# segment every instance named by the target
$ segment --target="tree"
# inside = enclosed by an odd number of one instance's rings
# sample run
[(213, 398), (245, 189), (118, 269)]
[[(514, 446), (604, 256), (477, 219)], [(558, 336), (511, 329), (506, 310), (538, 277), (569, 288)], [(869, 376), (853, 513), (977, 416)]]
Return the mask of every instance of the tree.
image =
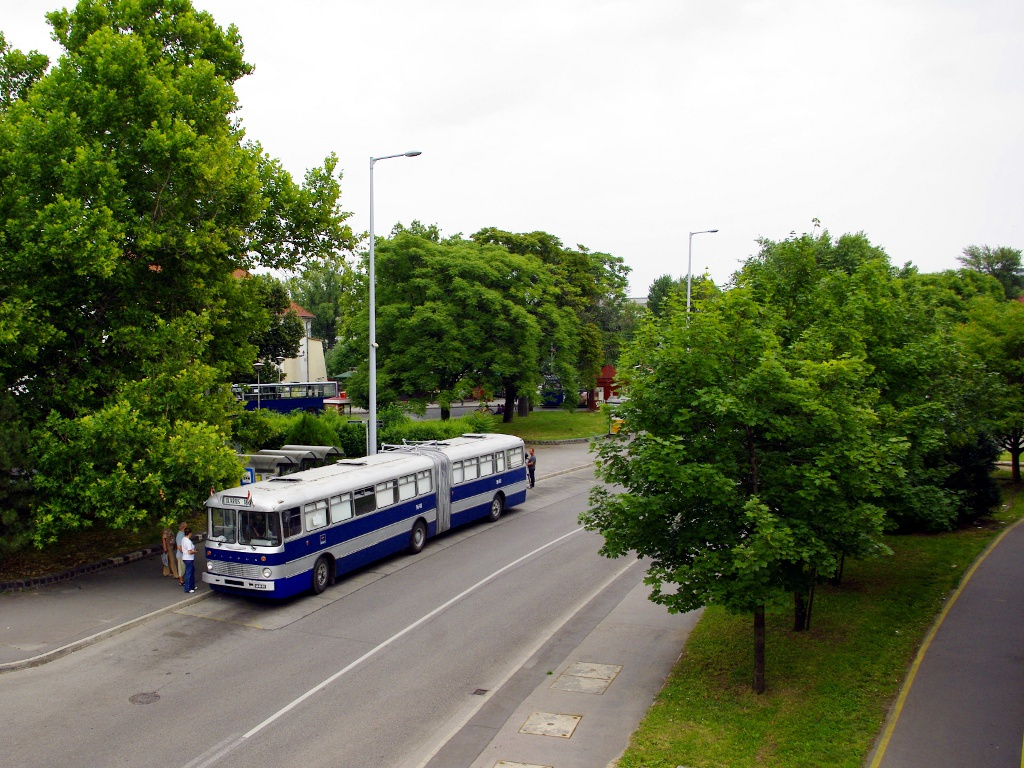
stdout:
[(967, 268), (995, 277), (1003, 287), (1006, 299), (1018, 299), (1024, 289), (1024, 268), (1021, 250), (1005, 247), (990, 248), (989, 246), (980, 246), (972, 245), (965, 248), (958, 260)]
[(958, 329), (958, 335), (967, 349), (983, 363), (986, 369), (999, 378), (996, 396), (987, 403), (994, 417), (994, 432), (1001, 447), (1011, 455), (1013, 483), (1021, 483), (1020, 458), (1024, 450), (1024, 304), (1016, 301), (995, 301), (990, 298), (979, 298), (971, 303), (967, 322)]
[[(257, 297), (257, 307), (263, 314), (257, 326), (260, 330), (250, 337), (249, 341), (257, 350), (257, 361), (263, 364), (263, 370), (268, 372), (275, 369), (282, 360), (296, 357), (299, 352), (301, 339), (305, 336), (305, 327), (294, 311), (290, 310), (291, 302), (287, 289), (283, 283), (270, 275), (248, 276)], [(253, 368), (247, 372), (247, 380), (251, 382), (259, 379)]]
[[(685, 308), (686, 282), (685, 278), (677, 280), (666, 274), (659, 277), (652, 284), (649, 289), (647, 307), (656, 317), (660, 317), (666, 313), (676, 297), (682, 296), (681, 304)], [(719, 292), (719, 290), (707, 274), (693, 277), (691, 281), (691, 309), (694, 309), (697, 302), (702, 301)]]
[(345, 318), (355, 313), (362, 297), (358, 290), (361, 284), (353, 268), (345, 258), (340, 256), (334, 259), (306, 266), (298, 275), (288, 279), (286, 285), (295, 301), (315, 315), (312, 330), (313, 336), (325, 340), (328, 350), (334, 348), (342, 331)]
[(680, 290), (681, 281), (668, 274), (664, 274), (654, 280), (648, 290), (647, 306), (651, 313), (657, 317), (661, 317), (666, 303), (671, 294)]
[[(339, 187), (334, 156), (307, 173), (301, 186), (257, 145), (243, 139), (233, 83), (250, 71), (236, 28), (219, 28), (208, 13), (195, 11), (188, 0), (81, 0), (75, 9), (47, 14), (64, 56), (44, 74), (29, 66), (0, 116), (0, 222), (4, 223), (0, 263), (0, 388), (15, 394), (41, 461), (81, 439), (83, 456), (93, 449), (89, 415), (110, 427), (158, 437), (162, 424), (140, 420), (163, 418), (134, 399), (149, 370), (178, 351), (164, 349), (168, 328), (201, 327), (204, 340), (189, 365), (207, 366), (212, 375), (191, 380), (198, 398), (251, 369), (257, 350), (249, 339), (267, 330), (272, 320), (251, 283), (233, 278), (233, 271), (259, 265), (281, 268), (328, 256), (352, 245), (352, 235), (338, 206)], [(196, 421), (194, 454), (215, 456), (222, 447), (227, 428), (212, 428), (236, 408), (231, 398), (209, 398), (223, 413)], [(60, 494), (60, 489), (39, 468), (39, 494)], [(188, 490), (201, 500), (208, 488), (204, 481)], [(163, 458), (187, 464), (193, 460), (184, 452)], [(47, 461), (47, 470), (61, 476), (58, 461)], [(133, 526), (144, 518), (133, 513), (124, 518)]]
[(810, 331), (825, 335), (836, 348), (863, 355), (871, 369), (869, 384), (881, 393), (877, 408), (882, 434), (910, 442), (903, 460), (904, 476), (891, 485), (882, 501), (892, 526), (905, 530), (948, 530), (960, 520), (974, 519), (989, 510), (970, 505), (991, 495), (969, 496), (961, 493), (954, 478), (962, 471), (956, 461), (967, 460), (966, 446), (977, 445), (986, 430), (990, 380), (982, 376), (963, 348), (952, 340), (951, 315), (935, 306), (936, 292), (911, 269), (895, 270), (883, 250), (873, 245), (863, 234), (845, 235), (833, 241), (827, 231), (779, 242), (762, 240), (760, 253), (747, 261), (735, 277), (736, 284), (750, 288), (759, 302), (772, 307), (778, 315), (778, 331), (785, 343), (792, 343)]
[(39, 547), (56, 540), (61, 533), (101, 524), (109, 528), (135, 530), (159, 520), (164, 526), (191, 516), (201, 510), (208, 488), (235, 485), (241, 475), (241, 464), (226, 440), (230, 433), (229, 416), (234, 410), (234, 400), (227, 388), (220, 383), (218, 370), (202, 362), (209, 335), (205, 318), (186, 316), (159, 326), (160, 352), (143, 365), (142, 378), (125, 383), (101, 409), (71, 419), (52, 411), (44, 425), (36, 431), (36, 487), (44, 494), (36, 512), (35, 541)]
[(626, 422), (619, 435), (599, 445), (598, 474), (607, 484), (625, 489), (619, 494), (603, 486), (595, 488), (581, 523), (605, 536), (602, 554), (615, 557), (633, 551), (651, 560), (646, 581), (655, 588), (651, 599), (677, 612), (711, 604), (755, 615), (755, 691), (764, 691), (764, 605), (785, 592), (804, 595), (816, 579), (834, 575), (843, 556), (877, 552), (885, 513), (875, 503), (887, 477), (897, 472), (901, 443), (874, 439), (876, 392), (866, 384), (870, 369), (861, 358), (843, 355), (824, 337), (814, 334), (786, 345), (775, 330), (778, 319), (769, 308), (757, 304), (749, 290), (736, 289), (709, 300), (699, 314), (672, 313), (659, 322), (647, 322), (623, 357), (620, 372), (630, 396), (617, 412)]
[[(603, 364), (614, 362), (621, 342), (622, 329), (628, 324), (626, 289), (629, 269), (621, 258), (590, 250), (578, 244), (576, 249), (565, 248), (559, 238), (544, 232), (514, 234), (490, 227), (471, 235), (475, 242), (500, 245), (512, 254), (536, 256), (550, 269), (556, 282), (560, 303), (574, 312), (577, 318), (576, 340), (577, 360), (572, 381), (560, 375), (563, 389), (575, 392), (575, 383), (591, 392), (590, 402), (594, 402), (593, 392), (598, 374)], [(512, 416), (506, 407), (506, 418)]]
[[(542, 264), (535, 257), (510, 254), (502, 248), (454, 238), (439, 241), (403, 230), (393, 238), (377, 243), (378, 402), (388, 403), (402, 394), (423, 400), (437, 396), (442, 406), (442, 419), (449, 417), (448, 404), (465, 387), (504, 388), (507, 402), (513, 402), (517, 393), (534, 389), (539, 384), (541, 361), (550, 352), (559, 371), (571, 376), (576, 353), (571, 332), (574, 314), (557, 306), (554, 286)], [(354, 378), (353, 389), (363, 390), (362, 376)], [(365, 315), (356, 320), (360, 328), (366, 328)]]

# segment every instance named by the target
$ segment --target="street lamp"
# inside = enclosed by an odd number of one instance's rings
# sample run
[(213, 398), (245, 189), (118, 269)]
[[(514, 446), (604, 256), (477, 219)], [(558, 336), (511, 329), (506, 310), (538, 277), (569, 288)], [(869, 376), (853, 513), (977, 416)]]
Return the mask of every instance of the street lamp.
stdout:
[(257, 410), (261, 409), (261, 398), (260, 375), (260, 369), (263, 367), (264, 363), (258, 361), (254, 363), (254, 368), (256, 369), (258, 382), (257, 383)]
[(367, 455), (376, 455), (376, 350), (377, 349), (375, 315), (375, 267), (374, 256), (375, 250), (374, 219), (373, 170), (376, 161), (400, 157), (414, 157), (420, 155), (420, 150), (370, 158), (369, 195), (369, 258), (368, 269), (369, 291), (369, 421), (367, 429), (368, 437), (368, 446)]
[(689, 232), (688, 262), (687, 281), (687, 287), (686, 310), (689, 314), (691, 306), (692, 261), (692, 239), (695, 234), (712, 233), (717, 233), (718, 229), (711, 229), (693, 232)]

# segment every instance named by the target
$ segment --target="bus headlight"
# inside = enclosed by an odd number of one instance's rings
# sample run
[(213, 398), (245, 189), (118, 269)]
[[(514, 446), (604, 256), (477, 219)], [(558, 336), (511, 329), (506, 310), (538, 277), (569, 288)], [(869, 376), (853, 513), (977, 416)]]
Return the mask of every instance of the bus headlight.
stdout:
[(264, 577), (269, 579), (272, 575), (272, 571), (271, 568), (267, 567), (265, 568), (264, 568), (262, 572)]
[(206, 563), (206, 567), (207, 571), (212, 571), (214, 566), (213, 562), (211, 561), (207, 561)]

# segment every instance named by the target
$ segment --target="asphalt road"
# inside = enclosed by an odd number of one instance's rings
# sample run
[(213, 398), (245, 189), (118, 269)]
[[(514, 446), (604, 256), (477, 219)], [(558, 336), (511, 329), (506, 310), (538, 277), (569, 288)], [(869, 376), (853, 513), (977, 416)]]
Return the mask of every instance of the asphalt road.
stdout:
[(533, 492), (527, 506), (507, 513), (497, 524), (476, 524), (431, 541), (421, 555), (394, 557), (343, 580), (319, 597), (305, 596), (280, 604), (217, 595), (47, 664), (0, 676), (0, 710), (6, 735), (2, 763), (26, 767), (63, 765), (218, 766), (283, 765), (383, 767), (438, 765), (441, 752), (487, 704), (494, 718), (520, 704), (514, 697), (501, 704), (492, 697), (560, 630), (610, 592), (620, 595), (640, 582), (643, 568), (599, 557), (600, 537), (580, 530), (576, 520), (594, 480), (583, 471)]

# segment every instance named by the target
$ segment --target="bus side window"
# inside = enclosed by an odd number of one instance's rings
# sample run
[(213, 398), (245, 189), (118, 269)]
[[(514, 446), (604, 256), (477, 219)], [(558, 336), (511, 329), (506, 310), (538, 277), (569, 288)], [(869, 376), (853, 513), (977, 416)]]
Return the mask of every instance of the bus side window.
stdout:
[(523, 465), (523, 450), (521, 447), (517, 447), (509, 451), (509, 468), (515, 468)]
[(398, 483), (398, 501), (404, 501), (413, 498), (416, 494), (416, 475), (409, 475), (399, 478)]
[(432, 492), (432, 478), (430, 470), (425, 470), (417, 473), (417, 495), (423, 495)]
[(354, 509), (357, 516), (366, 514), (375, 511), (376, 507), (374, 487), (368, 487), (357, 490), (353, 493), (354, 501)]
[(283, 511), (284, 527), (284, 535), (286, 539), (294, 536), (300, 535), (302, 531), (302, 522), (300, 508), (291, 508)]
[(463, 461), (455, 461), (452, 466), (452, 485), (456, 485), (462, 483), (464, 479)]
[(488, 476), (494, 473), (493, 464), (493, 454), (489, 454), (479, 458), (479, 473), (481, 477)]
[(330, 502), (331, 523), (335, 523), (349, 519), (353, 516), (352, 501), (352, 495), (347, 493), (340, 496), (331, 497)]
[(495, 465), (495, 471), (499, 473), (504, 472), (506, 468), (506, 456), (504, 452), (499, 452), (495, 454), (496, 467)]
[(477, 478), (479, 474), (479, 458), (472, 458), (463, 461), (464, 479), (467, 481), (472, 480)]
[(376, 504), (377, 508), (383, 508), (391, 505), (395, 503), (397, 494), (397, 480), (390, 480), (376, 485)]
[(328, 504), (327, 500), (320, 500), (315, 502), (305, 505), (305, 527), (307, 531), (313, 531), (318, 529), (327, 525), (328, 520), (327, 513)]

